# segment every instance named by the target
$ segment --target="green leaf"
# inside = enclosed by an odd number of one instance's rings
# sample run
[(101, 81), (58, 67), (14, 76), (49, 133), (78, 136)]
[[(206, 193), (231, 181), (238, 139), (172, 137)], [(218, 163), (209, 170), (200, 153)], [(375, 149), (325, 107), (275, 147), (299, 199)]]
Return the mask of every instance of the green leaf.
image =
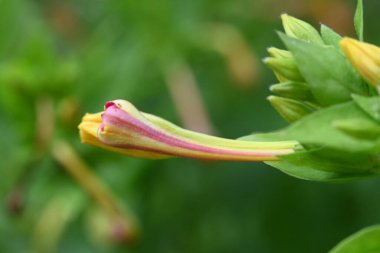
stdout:
[(378, 96), (372, 97), (366, 97), (355, 95), (353, 95), (353, 99), (358, 106), (363, 110), (370, 116), (374, 119), (380, 122), (380, 99)]
[(298, 66), (302, 74), (310, 86), (311, 91), (318, 102), (323, 106), (327, 106), (351, 100), (351, 93), (364, 95), (368, 93), (368, 89), (363, 83), (360, 77), (355, 71), (341, 52), (332, 46), (320, 46), (292, 38), (280, 33), (281, 38), (287, 47), (293, 54), (296, 60)]
[[(300, 152), (292, 155), (284, 156), (279, 161), (265, 162), (269, 165), (272, 166), (289, 175), (297, 178), (306, 180), (317, 181), (333, 182), (350, 180), (369, 176), (374, 174), (367, 171), (350, 172), (354, 169), (346, 165), (316, 156), (309, 152)], [(349, 172), (344, 172), (346, 170)]]
[(368, 139), (374, 139), (379, 138), (380, 134), (380, 128), (379, 124), (378, 124), (372, 120), (368, 120), (363, 118), (351, 118), (349, 119), (337, 120), (333, 122), (333, 126), (341, 131), (346, 134), (355, 138)]
[[(352, 153), (359, 152), (376, 152), (379, 140), (375, 139), (371, 140), (355, 138), (344, 133), (334, 127), (334, 122), (341, 120), (352, 119), (361, 119), (370, 121), (376, 123), (372, 118), (367, 115), (364, 111), (353, 102), (348, 102), (343, 104), (340, 104), (319, 110), (299, 120), (283, 130), (266, 136), (269, 140), (270, 138), (280, 140), (296, 140), (303, 145), (310, 145), (322, 147), (327, 147), (335, 150), (339, 150)], [(252, 140), (258, 136), (247, 136), (243, 139)]]
[(363, 41), (364, 37), (363, 32), (364, 28), (363, 21), (363, 4), (362, 0), (358, 0), (356, 9), (354, 19), (354, 24), (357, 35), (359, 39), (359, 40)]
[(375, 253), (380, 252), (380, 225), (375, 225), (361, 230), (345, 239), (332, 249), (329, 253)]
[(339, 44), (340, 39), (341, 41), (341, 36), (330, 28), (322, 24), (321, 27), (321, 34), (322, 38), (325, 43), (325, 44), (333, 46), (337, 49), (341, 50), (341, 48)]
[(349, 152), (368, 152), (376, 146), (376, 140), (370, 140), (358, 139), (351, 136), (347, 135), (334, 127), (334, 122), (341, 120), (362, 118), (370, 121), (374, 121), (352, 102), (336, 105), (332, 107), (320, 110), (310, 115), (291, 125), (286, 131), (288, 138), (295, 139), (303, 144), (327, 146), (332, 149), (343, 150)]
[(380, 166), (379, 154), (380, 138), (374, 138), (368, 139), (358, 138), (356, 135), (348, 134), (340, 128), (336, 128), (336, 122), (346, 122), (348, 119), (356, 122), (364, 122), (376, 127), (380, 125), (365, 112), (354, 102), (348, 102), (319, 110), (303, 118), (281, 131), (265, 134), (255, 134), (240, 138), (245, 140), (252, 141), (295, 140), (299, 142), (302, 147), (296, 149), (296, 153), (282, 157), (279, 161), (268, 162), (266, 163), (288, 174), (298, 178), (317, 181), (337, 181), (346, 180), (378, 174)]
[[(338, 150), (334, 150), (327, 148), (319, 148), (307, 151), (299, 149), (295, 153), (290, 155), (282, 156), (279, 161), (265, 162), (268, 164), (291, 176), (306, 180), (331, 182), (336, 181), (351, 180), (357, 178), (365, 177), (375, 175), (376, 159), (364, 153), (351, 153)], [(279, 132), (264, 134), (255, 134), (248, 137), (244, 137), (240, 139), (255, 141), (272, 141), (280, 138), (283, 133)]]

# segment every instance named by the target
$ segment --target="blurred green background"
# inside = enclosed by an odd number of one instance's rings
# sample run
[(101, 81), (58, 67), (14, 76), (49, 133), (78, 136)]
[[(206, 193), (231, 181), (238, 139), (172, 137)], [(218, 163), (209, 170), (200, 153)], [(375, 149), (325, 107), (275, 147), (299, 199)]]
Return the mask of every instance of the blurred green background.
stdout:
[[(354, 36), (352, 21), (355, 1), (341, 0), (289, 0), (283, 1), (265, 0), (163, 0), (159, 1), (97, 0), (56, 1), (0, 0), (0, 128), (1, 134), (0, 159), (0, 252), (93, 252), (290, 252), (325, 252), (345, 237), (363, 227), (380, 222), (380, 179), (367, 179), (355, 182), (332, 184), (308, 182), (292, 178), (261, 163), (210, 162), (181, 159), (149, 161), (125, 157), (79, 143), (77, 126), (84, 113), (101, 111), (106, 100), (125, 99), (134, 103), (140, 110), (158, 115), (190, 129), (230, 138), (237, 138), (252, 132), (270, 131), (286, 126), (266, 101), (269, 84), (275, 83), (275, 77), (260, 63), (270, 45), (282, 47), (275, 31), (281, 29), (279, 14), (286, 12), (317, 25), (321, 22), (348, 36)], [(365, 0), (365, 39), (379, 46), (380, 38), (378, 31), (380, 1)], [(127, 225), (137, 223), (140, 231)]]

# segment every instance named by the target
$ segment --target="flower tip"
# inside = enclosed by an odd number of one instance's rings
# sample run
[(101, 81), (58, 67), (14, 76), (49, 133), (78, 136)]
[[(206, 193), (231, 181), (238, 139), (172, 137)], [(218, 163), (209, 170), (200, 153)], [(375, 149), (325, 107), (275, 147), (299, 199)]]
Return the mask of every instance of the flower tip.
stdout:
[(97, 113), (93, 114), (86, 113), (83, 117), (81, 122), (78, 127), (79, 129), (80, 138), (82, 143), (86, 143), (93, 144), (98, 142), (97, 139), (97, 130), (99, 126), (102, 122), (101, 115), (101, 113)]
[(282, 13), (280, 16), (281, 20), (283, 21), (289, 18), (290, 17), (292, 16), (290, 16), (286, 13)]
[(107, 101), (104, 106), (104, 109), (106, 109), (110, 107), (115, 105), (115, 102), (113, 101)]
[(268, 60), (272, 57), (266, 57), (262, 59), (262, 62), (265, 64), (267, 64)]
[(285, 13), (281, 15), (281, 18), (286, 35), (297, 39), (302, 40), (313, 43), (313, 44), (324, 45), (324, 43), (320, 35), (316, 29), (308, 23)]
[(123, 111), (128, 113), (129, 114), (134, 117), (140, 118), (141, 114), (141, 112), (130, 102), (125, 100), (117, 99), (118, 100), (109, 101), (105, 103), (105, 111), (110, 108), (118, 109), (122, 109), (117, 112), (119, 112)]

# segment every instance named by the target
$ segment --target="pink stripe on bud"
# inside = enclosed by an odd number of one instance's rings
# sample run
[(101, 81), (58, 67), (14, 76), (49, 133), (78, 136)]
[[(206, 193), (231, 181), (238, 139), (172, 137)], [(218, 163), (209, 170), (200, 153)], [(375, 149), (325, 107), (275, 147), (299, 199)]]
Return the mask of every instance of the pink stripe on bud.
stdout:
[[(162, 158), (174, 156), (212, 160), (266, 161), (271, 160), (278, 160), (277, 156), (293, 153), (296, 142), (255, 142), (232, 140), (206, 135), (186, 130), (174, 125), (169, 122), (155, 116), (138, 111), (131, 103), (121, 100), (116, 100), (105, 103), (105, 110), (101, 115), (101, 119), (99, 120), (96, 138), (99, 142), (94, 141), (94, 131), (89, 131), (85, 126), (90, 124), (84, 118), (80, 126), (81, 132), (82, 140), (91, 144), (132, 156), (148, 158)], [(86, 141), (89, 137), (83, 132), (90, 133), (91, 137), (91, 141)], [(90, 127), (94, 127), (93, 123)]]

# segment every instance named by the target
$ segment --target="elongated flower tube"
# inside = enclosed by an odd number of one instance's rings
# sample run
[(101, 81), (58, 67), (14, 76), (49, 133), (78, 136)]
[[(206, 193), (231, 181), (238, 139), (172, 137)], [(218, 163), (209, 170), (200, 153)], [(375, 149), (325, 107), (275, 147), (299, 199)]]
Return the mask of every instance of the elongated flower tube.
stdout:
[(156, 159), (174, 157), (183, 157), (210, 160), (253, 161), (266, 161), (277, 160), (279, 156), (289, 154), (294, 152), (294, 148), (297, 142), (293, 141), (267, 142), (255, 142), (225, 139), (198, 133), (181, 128), (163, 119), (156, 116), (138, 111), (131, 103), (123, 100), (116, 100), (105, 103), (105, 112), (93, 114), (85, 114), (79, 127), (82, 142), (130, 156), (152, 159)]
[(358, 41), (354, 39), (349, 38), (345, 38), (340, 41), (340, 44), (346, 56), (355, 69), (359, 72), (362, 77), (372, 85), (376, 87), (380, 86), (380, 48), (368, 43)]

